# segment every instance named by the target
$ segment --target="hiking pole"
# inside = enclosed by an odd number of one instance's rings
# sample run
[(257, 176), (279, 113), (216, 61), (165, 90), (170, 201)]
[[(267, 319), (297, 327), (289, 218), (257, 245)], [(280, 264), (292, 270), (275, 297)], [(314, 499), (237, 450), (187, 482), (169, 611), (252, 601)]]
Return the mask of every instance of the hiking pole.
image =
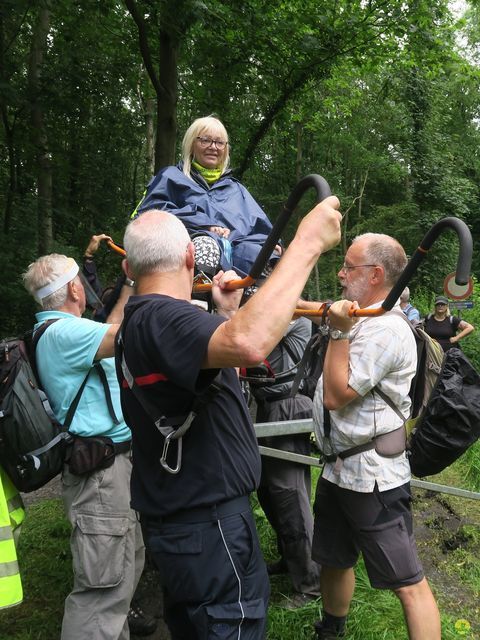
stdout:
[[(317, 204), (332, 194), (329, 185), (323, 177), (317, 174), (309, 174), (300, 180), (293, 189), (279, 216), (273, 226), (248, 275), (244, 279), (230, 281), (225, 284), (225, 288), (229, 290), (244, 288), (251, 286), (260, 276), (269, 258), (278, 242), (283, 231), (287, 223), (303, 195), (307, 189), (312, 188), (316, 189), (317, 199)], [(210, 291), (212, 287), (212, 283), (202, 283), (193, 285), (193, 291)]]
[[(377, 317), (392, 309), (403, 290), (407, 285), (417, 270), (420, 263), (426, 256), (433, 243), (444, 230), (450, 228), (456, 232), (459, 242), (459, 252), (456, 269), (455, 282), (460, 286), (468, 284), (471, 266), (473, 247), (471, 232), (465, 222), (455, 217), (447, 217), (440, 220), (432, 226), (425, 236), (396, 282), (380, 307), (373, 309), (350, 309), (349, 317)], [(322, 303), (316, 311), (300, 309), (295, 310), (295, 317), (301, 316), (322, 316), (326, 303)]]

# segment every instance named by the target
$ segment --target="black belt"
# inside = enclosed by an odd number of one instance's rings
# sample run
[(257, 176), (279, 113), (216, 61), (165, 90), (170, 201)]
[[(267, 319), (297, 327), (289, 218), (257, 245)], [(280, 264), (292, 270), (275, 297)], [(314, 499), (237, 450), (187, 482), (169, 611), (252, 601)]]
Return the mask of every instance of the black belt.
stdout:
[(190, 509), (181, 510), (174, 513), (159, 517), (144, 516), (142, 519), (148, 527), (149, 524), (158, 525), (169, 523), (190, 523), (213, 522), (221, 518), (250, 509), (250, 504), (248, 496), (242, 496), (220, 503), (203, 507), (193, 507)]
[(113, 443), (114, 451), (115, 455), (123, 453), (127, 453), (130, 452), (131, 448), (131, 440), (127, 440), (119, 443)]

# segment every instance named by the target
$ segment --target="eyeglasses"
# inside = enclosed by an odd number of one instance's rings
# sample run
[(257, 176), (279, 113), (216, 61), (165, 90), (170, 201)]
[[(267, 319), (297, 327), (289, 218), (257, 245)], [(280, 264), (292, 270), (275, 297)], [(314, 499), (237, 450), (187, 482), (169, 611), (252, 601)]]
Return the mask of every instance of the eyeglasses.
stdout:
[(353, 270), (357, 268), (366, 267), (375, 267), (378, 265), (372, 264), (352, 265), (347, 265), (344, 263), (339, 271), (343, 271), (348, 272), (349, 270)]
[(199, 137), (201, 136), (195, 138), (199, 141), (201, 147), (204, 148), (211, 147), (209, 146), (215, 145), (216, 149), (223, 150), (228, 143), (226, 141), (213, 139), (209, 137)]

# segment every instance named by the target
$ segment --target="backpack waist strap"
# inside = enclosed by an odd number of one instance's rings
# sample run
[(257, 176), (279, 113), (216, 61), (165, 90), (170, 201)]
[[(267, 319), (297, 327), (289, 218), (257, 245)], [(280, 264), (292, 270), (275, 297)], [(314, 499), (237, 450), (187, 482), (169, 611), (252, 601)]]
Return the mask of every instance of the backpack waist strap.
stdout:
[(375, 440), (371, 440), (363, 444), (352, 447), (337, 454), (333, 454), (323, 455), (325, 462), (336, 462), (339, 457), (342, 461), (347, 458), (360, 453), (374, 449), (376, 445)]

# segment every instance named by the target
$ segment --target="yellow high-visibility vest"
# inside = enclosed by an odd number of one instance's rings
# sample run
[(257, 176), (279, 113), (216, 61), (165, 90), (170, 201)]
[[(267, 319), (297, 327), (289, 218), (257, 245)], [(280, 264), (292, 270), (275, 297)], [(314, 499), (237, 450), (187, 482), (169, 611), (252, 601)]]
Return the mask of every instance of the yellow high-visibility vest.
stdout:
[(19, 493), (0, 466), (0, 609), (12, 606), (21, 603), (23, 599), (23, 593), (17, 557), (14, 534), (23, 521), (25, 516), (22, 499)]

